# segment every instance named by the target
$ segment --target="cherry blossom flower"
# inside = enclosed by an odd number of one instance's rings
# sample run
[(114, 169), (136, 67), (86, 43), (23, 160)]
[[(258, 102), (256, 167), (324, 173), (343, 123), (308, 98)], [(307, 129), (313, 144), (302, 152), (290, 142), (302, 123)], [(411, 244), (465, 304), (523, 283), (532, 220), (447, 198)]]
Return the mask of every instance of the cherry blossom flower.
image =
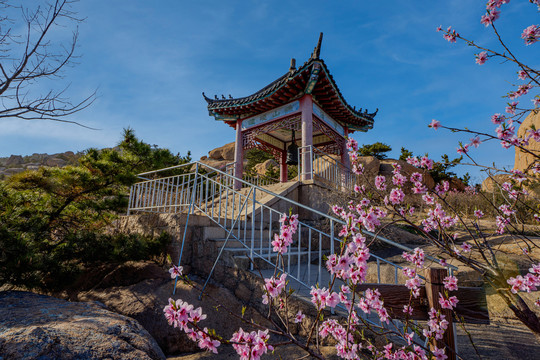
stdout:
[(459, 37), (459, 34), (454, 30), (450, 27), (448, 27), (445, 34), (444, 33), (443, 38), (452, 43), (454, 43), (456, 42), (456, 38)]
[(181, 276), (183, 271), (183, 267), (181, 266), (172, 265), (174, 266), (168, 270), (172, 279), (174, 279)]
[(420, 166), (428, 170), (432, 170), (434, 163), (434, 161), (426, 156), (423, 156), (420, 161)]
[(348, 150), (354, 151), (354, 152), (358, 151), (358, 145), (357, 141), (351, 138), (348, 138), (347, 141), (346, 145)]
[(305, 316), (300, 309), (297, 314), (295, 316), (294, 322), (297, 323), (301, 323), (305, 317)]
[(505, 109), (506, 112), (510, 114), (515, 115), (515, 111), (517, 106), (519, 103), (520, 102), (511, 102), (513, 103), (509, 103), (507, 107)]
[(483, 217), (484, 216), (484, 212), (483, 214), (482, 210), (478, 210), (478, 209), (474, 211), (474, 216), (478, 218), (479, 219)]
[(375, 177), (375, 185), (377, 189), (382, 191), (386, 190), (386, 185), (385, 183), (386, 179), (384, 176), (380, 175)]
[(434, 119), (433, 118), (431, 122), (428, 126), (433, 129), (436, 130), (441, 127), (441, 126), (440, 122)]
[(490, 25), (496, 20), (498, 19), (500, 15), (500, 11), (495, 9), (490, 10), (488, 9), (487, 13), (481, 17), (481, 23), (485, 25), (486, 27)]
[(497, 125), (498, 125), (504, 122), (505, 120), (505, 116), (501, 114), (497, 113), (491, 117), (492, 124), (493, 123)]
[(524, 30), (521, 36), (525, 41), (525, 45), (530, 45), (538, 41), (540, 37), (540, 26), (538, 25), (531, 25), (525, 29)]
[(270, 337), (267, 330), (263, 331), (260, 330), (256, 331), (246, 332), (241, 328), (236, 332), (234, 334), (230, 341), (233, 342), (232, 346), (240, 357), (241, 360), (258, 360), (269, 351), (273, 352), (273, 347), (267, 344)]
[(457, 283), (458, 281), (456, 277), (454, 276), (448, 276), (444, 278), (443, 283), (445, 288), (450, 291), (453, 291), (458, 289)]
[(518, 73), (518, 79), (523, 80), (525, 80), (527, 78), (528, 74), (526, 71), (522, 70), (521, 69)]
[(462, 249), (464, 253), (468, 253), (469, 252), (472, 250), (472, 246), (471, 245), (467, 243), (463, 243), (461, 246), (461, 250)]
[(393, 188), (390, 193), (389, 198), (390, 202), (395, 205), (401, 203), (403, 200), (405, 195), (404, 193), (401, 189), (397, 188)]
[(481, 141), (479, 137), (480, 136), (475, 136), (475, 137), (470, 139), (470, 141), (471, 141), (469, 145), (471, 146), (475, 146), (473, 147), (478, 148), (481, 143)]
[(483, 65), (487, 60), (488, 59), (487, 52), (483, 51), (478, 54), (475, 55), (476, 59), (476, 63), (480, 65)]

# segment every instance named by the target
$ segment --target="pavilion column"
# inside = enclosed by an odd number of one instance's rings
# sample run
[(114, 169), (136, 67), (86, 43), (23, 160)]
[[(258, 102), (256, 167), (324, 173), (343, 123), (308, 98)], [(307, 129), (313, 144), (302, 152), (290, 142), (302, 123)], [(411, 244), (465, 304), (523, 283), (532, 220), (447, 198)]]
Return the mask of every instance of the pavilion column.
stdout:
[(283, 151), (281, 152), (280, 171), (280, 182), (282, 182), (283, 183), (288, 181), (288, 167), (286, 162), (287, 160), (287, 151)]
[[(350, 169), (350, 159), (347, 148), (346, 143), (345, 141), (342, 145), (341, 154), (341, 161), (344, 166), (349, 169)], [(344, 127), (345, 137), (347, 137), (349, 136), (349, 132), (347, 127)]]
[[(235, 158), (234, 176), (237, 178), (242, 179), (243, 175), (243, 149), (242, 124), (242, 120), (236, 120), (236, 129), (235, 152)], [(234, 184), (234, 190), (240, 190), (242, 186), (241, 182), (235, 179)]]
[(312, 151), (304, 147), (313, 146), (313, 101), (311, 95), (304, 95), (299, 101), (300, 105), (302, 130), (301, 140), (302, 150), (302, 158), (300, 159), (303, 173), (301, 180), (312, 180), (312, 160), (313, 156)]

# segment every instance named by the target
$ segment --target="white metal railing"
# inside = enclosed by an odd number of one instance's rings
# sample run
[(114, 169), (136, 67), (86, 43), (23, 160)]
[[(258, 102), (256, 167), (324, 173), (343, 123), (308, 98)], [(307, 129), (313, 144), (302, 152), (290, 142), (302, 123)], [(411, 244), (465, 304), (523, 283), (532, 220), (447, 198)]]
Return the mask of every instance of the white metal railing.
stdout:
[[(205, 215), (226, 231), (227, 235), (211, 271), (209, 277), (230, 239), (238, 240), (249, 255), (252, 271), (256, 266), (264, 273), (265, 269), (273, 273), (275, 269), (275, 254), (272, 250), (271, 242), (275, 233), (279, 232), (279, 220), (283, 213), (268, 206), (260, 201), (263, 196), (270, 195), (284, 202), (286, 208), (295, 213), (301, 213), (304, 220), (300, 219), (297, 231), (293, 238), (293, 243), (289, 246), (281, 264), (276, 265), (279, 272), (287, 273), (291, 286), (301, 295), (307, 296), (312, 285), (328, 286), (330, 275), (326, 269), (324, 257), (339, 250), (340, 240), (335, 236), (346, 222), (271, 192), (264, 188), (235, 177), (223, 171), (198, 162), (178, 166), (140, 174), (142, 181), (131, 186), (128, 214), (136, 212), (167, 213), (187, 213), (186, 230), (189, 222), (189, 216), (195, 211)], [(372, 254), (377, 266), (377, 283), (384, 283), (381, 274), (382, 265), (393, 267), (393, 280), (385, 283), (399, 283), (398, 273), (402, 266)], [(365, 234), (404, 251), (413, 251), (407, 247), (364, 230)], [(147, 180), (150, 177), (155, 177), (164, 171), (172, 169), (185, 173)], [(242, 189), (237, 191), (232, 188), (235, 181), (242, 182)], [(179, 261), (180, 266), (185, 239), (184, 233)], [(438, 259), (427, 256), (432, 262), (439, 263)], [(450, 274), (457, 268), (449, 265)]]
[(309, 175), (310, 179), (317, 179), (338, 190), (343, 191), (348, 191), (352, 192), (355, 184), (359, 184), (361, 180), (359, 176), (354, 173), (340, 162), (330, 155), (310, 145), (298, 148), (300, 160), (306, 157), (310, 165), (307, 169), (302, 168), (301, 164), (299, 164), (299, 173), (301, 179), (305, 178), (304, 175)]

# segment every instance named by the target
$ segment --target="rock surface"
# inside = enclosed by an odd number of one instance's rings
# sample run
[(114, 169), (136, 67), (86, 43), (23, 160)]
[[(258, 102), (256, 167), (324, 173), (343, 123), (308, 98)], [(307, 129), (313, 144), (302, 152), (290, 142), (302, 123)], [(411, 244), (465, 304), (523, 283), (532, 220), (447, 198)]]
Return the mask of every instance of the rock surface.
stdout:
[[(190, 340), (185, 333), (176, 328), (169, 326), (163, 314), (163, 309), (169, 298), (180, 299), (200, 308), (209, 316), (201, 322), (200, 326), (215, 329), (218, 334), (228, 339), (240, 327), (247, 329), (246, 324), (237, 318), (228, 315), (226, 311), (222, 309), (218, 311), (214, 308), (218, 303), (234, 311), (235, 314), (241, 314), (242, 304), (233, 293), (222, 287), (210, 284), (205, 291), (206, 296), (198, 301), (199, 291), (190, 286), (178, 281), (175, 295), (172, 295), (174, 283), (163, 268), (160, 273), (156, 275), (156, 270), (148, 266), (141, 264), (148, 272), (150, 278), (131, 285), (96, 289), (78, 294), (78, 301), (98, 301), (105, 304), (111, 310), (135, 319), (153, 336), (165, 354), (169, 355), (200, 351), (196, 343)], [(266, 320), (257, 312), (249, 308), (245, 312), (246, 319), (252, 318), (265, 325)], [(119, 274), (126, 273), (125, 269), (119, 268), (112, 272), (109, 278), (115, 278)], [(196, 280), (192, 283), (202, 288), (201, 283)]]
[(273, 167), (279, 169), (279, 164), (273, 159), (269, 159), (257, 165), (256, 164), (254, 168), (257, 173), (261, 175), (265, 175), (268, 170)]
[(71, 151), (66, 152), (49, 155), (50, 154), (39, 154), (35, 153), (29, 156), (13, 155), (6, 157), (0, 158), (0, 179), (4, 176), (8, 176), (19, 173), (26, 170), (37, 170), (40, 166), (60, 167), (77, 164), (80, 154), (76, 154)]
[(75, 303), (43, 295), (18, 291), (0, 292), (0, 353), (3, 359), (119, 359), (166, 359), (156, 342), (142, 326), (134, 320), (107, 310), (96, 303)]

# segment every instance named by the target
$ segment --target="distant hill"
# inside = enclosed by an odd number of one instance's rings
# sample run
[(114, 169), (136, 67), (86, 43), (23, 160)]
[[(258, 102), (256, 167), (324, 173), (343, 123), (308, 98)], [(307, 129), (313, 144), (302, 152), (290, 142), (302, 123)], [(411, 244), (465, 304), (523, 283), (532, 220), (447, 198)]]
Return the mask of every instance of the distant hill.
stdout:
[(27, 170), (35, 170), (42, 166), (61, 167), (68, 165), (78, 165), (78, 160), (82, 155), (82, 153), (75, 153), (71, 151), (68, 151), (63, 153), (58, 153), (49, 155), (45, 153), (41, 154), (35, 153), (29, 156), (13, 155), (9, 157), (0, 157), (0, 179)]

